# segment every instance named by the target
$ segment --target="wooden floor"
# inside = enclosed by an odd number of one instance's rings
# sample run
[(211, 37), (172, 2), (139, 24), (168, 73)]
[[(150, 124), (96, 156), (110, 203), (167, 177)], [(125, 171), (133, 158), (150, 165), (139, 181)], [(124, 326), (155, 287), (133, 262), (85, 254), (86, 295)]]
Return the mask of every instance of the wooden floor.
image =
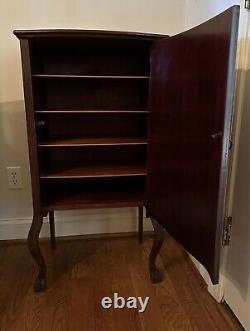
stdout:
[[(147, 265), (152, 239), (147, 237), (143, 245), (138, 245), (136, 237), (104, 239), (89, 239), (79, 237), (59, 240), (55, 253), (51, 254), (50, 244), (46, 241), (41, 244), (48, 266), (48, 290), (41, 294), (35, 294), (32, 287), (35, 271), (34, 265), (24, 243), (0, 242), (0, 331), (21, 331), (25, 330), (36, 331), (68, 331), (111, 331), (131, 331), (135, 330), (156, 331), (170, 330), (217, 331), (223, 331), (242, 330), (224, 306), (216, 303), (206, 290), (205, 285), (188, 258), (180, 249), (173, 240), (167, 237), (158, 262), (165, 275), (163, 282), (157, 285), (152, 285), (149, 280)], [(112, 296), (115, 291), (124, 297), (135, 296), (149, 296), (150, 300), (145, 312), (141, 314), (134, 310), (103, 309), (100, 303), (103, 296)]]

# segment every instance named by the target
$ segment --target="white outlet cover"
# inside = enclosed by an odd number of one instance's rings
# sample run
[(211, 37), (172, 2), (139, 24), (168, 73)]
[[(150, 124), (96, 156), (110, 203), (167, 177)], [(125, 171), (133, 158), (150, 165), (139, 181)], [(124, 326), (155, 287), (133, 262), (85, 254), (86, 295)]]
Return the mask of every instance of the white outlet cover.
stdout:
[(17, 167), (8, 167), (6, 168), (7, 172), (8, 184), (9, 189), (21, 189), (22, 187), (22, 182), (21, 167), (19, 166)]

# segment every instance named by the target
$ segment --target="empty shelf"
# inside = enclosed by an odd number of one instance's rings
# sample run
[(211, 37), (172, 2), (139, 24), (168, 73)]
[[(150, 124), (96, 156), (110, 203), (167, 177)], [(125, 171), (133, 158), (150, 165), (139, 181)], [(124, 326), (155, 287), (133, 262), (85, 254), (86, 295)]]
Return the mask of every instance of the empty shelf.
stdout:
[(119, 110), (95, 109), (70, 109), (68, 110), (39, 110), (35, 111), (36, 113), (47, 114), (74, 114), (78, 113), (95, 114), (139, 114), (148, 114), (149, 112), (150, 111), (142, 110)]
[(115, 177), (138, 176), (146, 176), (146, 167), (144, 166), (128, 165), (124, 166), (118, 165), (113, 165), (111, 166), (102, 166), (74, 167), (68, 168), (58, 169), (47, 171), (41, 174), (40, 178), (44, 179), (75, 178), (87, 178), (108, 177)]
[(48, 211), (53, 210), (76, 209), (99, 208), (131, 207), (136, 206), (144, 206), (144, 192), (93, 192), (89, 193), (83, 192), (62, 192), (54, 195), (46, 195), (46, 199), (43, 203), (43, 210)]
[(62, 78), (63, 79), (109, 79), (120, 79), (124, 80), (139, 79), (149, 79), (149, 76), (130, 76), (106, 75), (69, 75), (51, 74), (33, 74), (32, 76), (33, 78), (48, 79), (54, 79), (52, 78), (58, 79)]
[(45, 141), (41, 141), (38, 145), (40, 147), (68, 147), (89, 146), (104, 146), (125, 145), (146, 145), (147, 143), (146, 138), (132, 138), (128, 137), (118, 138), (114, 137), (116, 138), (84, 138), (62, 139), (53, 139)]

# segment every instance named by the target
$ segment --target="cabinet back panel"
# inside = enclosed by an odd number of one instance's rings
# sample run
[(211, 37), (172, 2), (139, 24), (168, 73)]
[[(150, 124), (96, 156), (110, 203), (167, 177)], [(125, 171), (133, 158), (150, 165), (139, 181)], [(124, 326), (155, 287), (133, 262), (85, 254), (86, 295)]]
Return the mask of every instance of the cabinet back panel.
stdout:
[(41, 149), (39, 152), (40, 166), (41, 164), (40, 170), (42, 171), (51, 170), (59, 168), (63, 168), (85, 166), (95, 166), (124, 165), (146, 165), (146, 146), (107, 146), (105, 147), (88, 147), (80, 148), (76, 147), (72, 149), (73, 148), (59, 148)]
[(73, 79), (68, 78), (66, 79), (61, 78), (59, 79), (54, 78), (42, 80), (34, 79), (35, 110), (74, 109), (122, 109), (126, 110), (131, 109), (146, 109), (147, 105), (148, 87), (148, 80), (111, 80), (93, 79), (89, 80)]
[(110, 178), (76, 179), (78, 180), (70, 179), (59, 179), (61, 180), (56, 179), (42, 180), (41, 184), (43, 191), (49, 193), (60, 192), (64, 191), (68, 192), (73, 191), (82, 191), (91, 192), (104, 189), (103, 193), (113, 191), (114, 189), (121, 192), (123, 190), (128, 192), (139, 191), (145, 191), (145, 177), (127, 177), (125, 178)]
[(57, 180), (49, 179), (51, 180), (42, 180), (41, 184), (42, 202), (43, 206), (53, 206), (51, 210), (60, 209), (72, 209), (86, 207), (90, 208), (111, 207), (118, 207), (119, 205), (128, 206), (137, 205), (143, 201), (143, 197), (145, 190), (145, 178), (143, 177), (131, 178), (128, 177), (124, 178), (79, 179), (73, 179), (67, 180), (63, 179)]
[(94, 75), (149, 75), (149, 42), (137, 40), (104, 39), (100, 38), (73, 39), (49, 40), (39, 40), (39, 42), (33, 41), (31, 46), (32, 56), (32, 65), (33, 73), (44, 74)]
[(52, 113), (54, 114), (39, 114), (38, 121), (44, 122), (44, 125), (40, 126), (38, 130), (38, 136), (42, 139), (49, 139), (94, 137), (146, 137), (147, 131), (147, 116), (139, 114), (85, 114), (58, 114)]

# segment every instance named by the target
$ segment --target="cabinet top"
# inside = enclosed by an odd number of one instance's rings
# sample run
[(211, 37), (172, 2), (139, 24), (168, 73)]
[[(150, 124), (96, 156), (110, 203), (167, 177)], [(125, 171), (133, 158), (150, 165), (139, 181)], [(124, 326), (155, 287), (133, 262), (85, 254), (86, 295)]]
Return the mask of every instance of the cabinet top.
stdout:
[(89, 37), (102, 38), (110, 38), (129, 39), (152, 40), (160, 38), (168, 37), (168, 35), (157, 34), (137, 32), (119, 31), (94, 30), (87, 30), (65, 29), (41, 29), (39, 30), (14, 30), (13, 32), (15, 36), (19, 39), (23, 39), (60, 38), (74, 37), (83, 38)]

